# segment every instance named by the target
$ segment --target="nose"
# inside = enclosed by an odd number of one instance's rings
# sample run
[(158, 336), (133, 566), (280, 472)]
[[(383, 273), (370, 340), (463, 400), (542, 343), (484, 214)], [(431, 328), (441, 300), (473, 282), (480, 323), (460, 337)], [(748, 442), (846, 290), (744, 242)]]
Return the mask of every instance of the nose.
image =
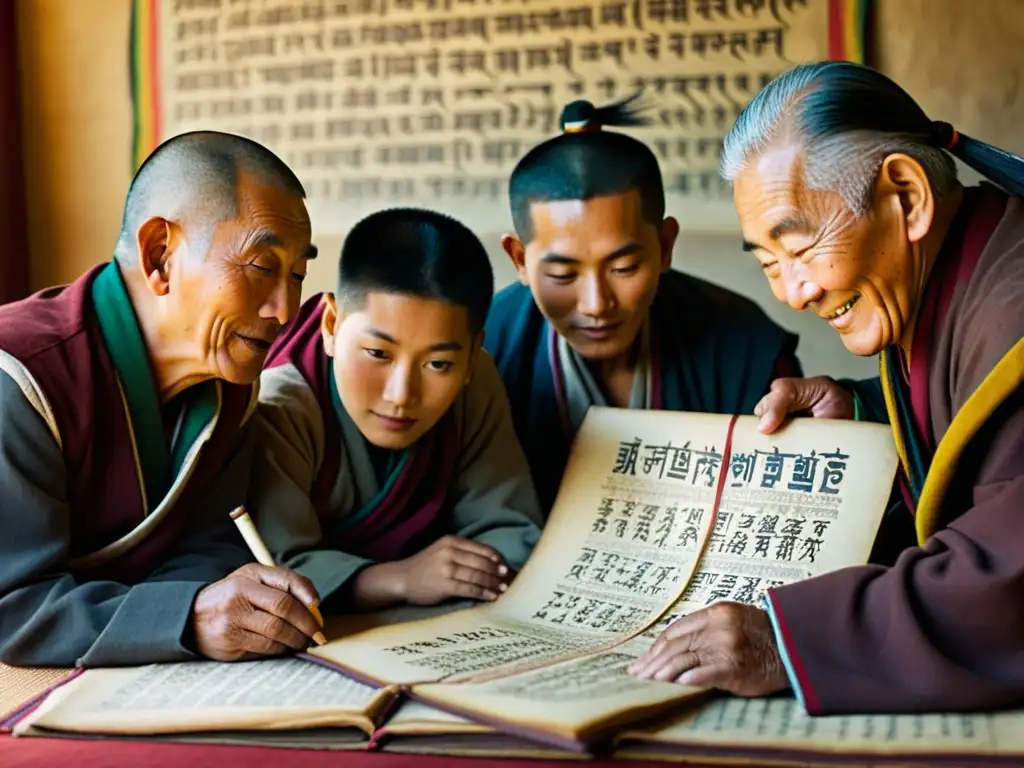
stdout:
[(285, 326), (297, 310), (300, 298), (297, 291), (293, 291), (288, 280), (283, 280), (276, 283), (265, 299), (260, 309), (260, 317), (267, 320), (275, 319), (280, 326)]
[(392, 366), (389, 372), (383, 395), (385, 401), (399, 408), (407, 407), (414, 403), (418, 395), (418, 378), (410, 366), (397, 364)]
[(590, 275), (581, 282), (580, 293), (578, 297), (578, 310), (580, 314), (589, 317), (600, 317), (609, 311), (615, 305), (614, 297), (605, 280), (599, 275)]
[(782, 267), (783, 277), (785, 287), (786, 301), (794, 310), (804, 311), (810, 303), (819, 300), (823, 293), (822, 289), (815, 283), (809, 279), (805, 266), (799, 262), (793, 262)]

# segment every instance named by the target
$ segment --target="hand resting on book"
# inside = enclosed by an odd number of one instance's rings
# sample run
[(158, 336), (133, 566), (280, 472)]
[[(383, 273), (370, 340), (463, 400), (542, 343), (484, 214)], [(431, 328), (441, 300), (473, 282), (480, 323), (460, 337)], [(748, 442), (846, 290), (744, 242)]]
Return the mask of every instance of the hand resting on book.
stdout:
[(507, 589), (513, 574), (499, 553), (487, 545), (466, 538), (450, 535), (441, 538), (411, 557), (397, 561), (376, 564), (365, 569), (357, 575), (353, 588), (354, 604), (361, 609), (385, 607), (392, 604), (435, 605), (452, 598), (492, 601)]
[(251, 563), (238, 569), (227, 577), (206, 587), (198, 593), (192, 610), (192, 626), (195, 650), (208, 658), (227, 661), (305, 650), (313, 643), (312, 639), (322, 628), (308, 608), (320, 602), (316, 590), (308, 579), (291, 570)]
[(767, 613), (753, 606), (730, 602), (721, 602), (679, 618), (666, 628), (646, 653), (631, 664), (628, 671), (637, 677), (664, 682), (675, 681), (687, 685), (718, 688), (740, 696), (764, 696), (786, 689), (789, 683), (775, 640), (773, 628)]

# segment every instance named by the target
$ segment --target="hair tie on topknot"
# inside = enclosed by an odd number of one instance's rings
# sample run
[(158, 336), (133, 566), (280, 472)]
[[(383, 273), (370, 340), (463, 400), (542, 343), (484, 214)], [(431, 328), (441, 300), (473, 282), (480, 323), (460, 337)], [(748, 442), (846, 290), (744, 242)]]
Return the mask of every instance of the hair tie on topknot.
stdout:
[(591, 102), (584, 100), (578, 100), (568, 104), (563, 108), (560, 118), (560, 127), (564, 133), (576, 133), (600, 131), (602, 127), (598, 111)]
[(959, 134), (950, 123), (942, 121), (933, 121), (931, 125), (932, 131), (932, 141), (935, 146), (943, 148), (950, 151), (955, 147), (959, 139)]

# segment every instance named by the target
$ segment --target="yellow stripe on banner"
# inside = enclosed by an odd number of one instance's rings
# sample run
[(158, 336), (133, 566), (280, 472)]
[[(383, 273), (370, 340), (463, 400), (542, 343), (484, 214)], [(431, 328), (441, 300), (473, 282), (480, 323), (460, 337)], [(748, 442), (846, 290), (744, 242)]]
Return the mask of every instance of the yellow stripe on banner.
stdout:
[[(960, 409), (940, 442), (930, 465), (915, 515), (915, 522), (919, 546), (923, 544), (937, 530), (940, 520), (941, 506), (964, 449), (997, 408), (1011, 396), (1024, 382), (1024, 339), (1020, 339), (1004, 356)], [(889, 393), (885, 400), (889, 407)]]
[(846, 59), (855, 63), (864, 63), (860, 8), (861, 0), (846, 0), (843, 15)]
[(147, 105), (149, 85), (146, 80), (147, 73), (145, 67), (148, 26), (148, 16), (146, 0), (134, 0), (135, 12), (135, 39), (133, 48), (135, 76), (135, 104), (137, 127), (136, 155), (134, 159), (135, 169), (140, 166), (143, 149), (148, 139), (147, 127), (149, 110)]
[(135, 169), (137, 169), (156, 145), (156, 117), (155, 113), (156, 95), (155, 90), (156, 86), (153, 68), (153, 54), (156, 43), (153, 33), (155, 25), (153, 0), (134, 0), (136, 17), (134, 50), (136, 117), (138, 135), (136, 145)]

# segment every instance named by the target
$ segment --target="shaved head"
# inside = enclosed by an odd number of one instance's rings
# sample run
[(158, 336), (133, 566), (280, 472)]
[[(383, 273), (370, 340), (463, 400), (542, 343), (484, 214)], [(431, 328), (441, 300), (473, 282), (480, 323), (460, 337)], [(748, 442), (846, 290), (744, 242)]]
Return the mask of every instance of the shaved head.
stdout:
[(159, 217), (179, 224), (191, 234), (196, 251), (205, 253), (217, 224), (238, 217), (238, 185), (240, 177), (245, 176), (258, 185), (271, 187), (289, 195), (306, 198), (302, 184), (284, 162), (262, 145), (240, 136), (210, 131), (183, 134), (169, 139), (154, 150), (136, 173), (127, 195), (116, 252), (117, 259), (122, 263), (133, 263), (137, 258), (137, 232), (148, 219)]

